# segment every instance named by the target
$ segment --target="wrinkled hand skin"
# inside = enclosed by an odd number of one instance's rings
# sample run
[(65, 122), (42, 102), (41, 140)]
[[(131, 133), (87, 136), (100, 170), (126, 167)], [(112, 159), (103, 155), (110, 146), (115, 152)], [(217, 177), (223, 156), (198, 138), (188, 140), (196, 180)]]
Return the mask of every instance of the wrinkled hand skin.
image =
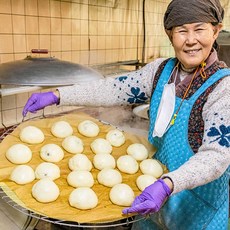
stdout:
[(30, 98), (28, 100), (24, 108), (22, 114), (24, 118), (26, 116), (28, 112), (35, 113), (39, 110), (40, 110), (50, 105), (57, 104), (59, 103), (59, 98), (52, 92), (47, 92), (43, 93), (36, 93), (32, 94)]
[(161, 179), (160, 179), (156, 181), (156, 182), (145, 188), (143, 192), (138, 196), (135, 199), (131, 206), (132, 207), (127, 208), (122, 211), (123, 214), (136, 213), (143, 215), (146, 215), (151, 213), (158, 212), (167, 198), (168, 198), (171, 193), (171, 191), (167, 184)]

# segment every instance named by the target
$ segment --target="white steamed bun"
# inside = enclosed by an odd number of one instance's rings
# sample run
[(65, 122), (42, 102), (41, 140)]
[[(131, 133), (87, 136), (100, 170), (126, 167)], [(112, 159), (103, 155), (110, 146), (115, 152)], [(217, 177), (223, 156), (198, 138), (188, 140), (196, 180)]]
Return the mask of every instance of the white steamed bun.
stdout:
[(24, 144), (18, 143), (20, 144), (15, 144), (10, 147), (6, 152), (6, 158), (11, 162), (15, 164), (24, 164), (29, 162), (32, 158), (32, 152), (29, 147)]
[(143, 160), (140, 164), (140, 169), (143, 174), (146, 174), (154, 176), (154, 177), (159, 178), (163, 173), (163, 169), (160, 163), (155, 159), (145, 159), (147, 160)]
[(118, 170), (109, 168), (106, 168), (102, 170), (98, 173), (97, 178), (99, 183), (105, 186), (109, 187), (113, 187), (113, 186), (122, 182), (122, 176), (120, 172)]
[(111, 130), (106, 134), (106, 138), (110, 143), (111, 145), (115, 147), (119, 147), (124, 144), (126, 139), (125, 138), (124, 133), (117, 129), (113, 129), (115, 130)]
[(91, 162), (87, 156), (83, 154), (78, 154), (74, 155), (74, 156), (70, 158), (68, 163), (69, 167), (72, 171), (77, 170), (84, 170), (91, 171), (92, 167), (92, 163)]
[(73, 171), (69, 173), (67, 177), (67, 181), (69, 185), (75, 187), (75, 188), (80, 187), (92, 187), (94, 184), (94, 179), (92, 175), (89, 171), (85, 170), (76, 170), (78, 171)]
[(98, 169), (99, 170), (101, 170), (105, 168), (115, 168), (116, 166), (116, 161), (114, 157), (110, 154), (100, 153), (102, 154), (95, 154), (94, 158), (93, 159), (93, 163), (94, 167)]
[(43, 142), (45, 138), (44, 134), (41, 129), (40, 129), (35, 126), (26, 126), (28, 127), (24, 127), (20, 132), (19, 136), (21, 140), (22, 141), (26, 143), (33, 144), (38, 144)]
[(143, 174), (139, 176), (136, 180), (137, 187), (138, 187), (140, 191), (142, 191), (148, 186), (152, 184), (156, 181), (158, 180), (153, 176), (145, 174)]
[(81, 122), (80, 122), (78, 126), (78, 129), (79, 133), (87, 137), (95, 137), (99, 134), (100, 130), (98, 125), (92, 121), (90, 120), (85, 120)]
[(48, 179), (54, 180), (60, 177), (60, 170), (59, 166), (56, 165), (56, 164), (48, 162), (44, 162), (40, 163), (36, 168), (35, 171), (35, 175), (37, 179), (50, 178)]
[(108, 140), (102, 138), (98, 138), (96, 139), (92, 142), (90, 146), (92, 150), (95, 154), (105, 153), (106, 154), (111, 154), (112, 150), (112, 146)]
[(51, 133), (56, 137), (60, 138), (64, 138), (73, 134), (73, 129), (69, 123), (65, 121), (58, 121), (54, 123), (51, 127)]
[(129, 145), (127, 149), (127, 154), (130, 155), (138, 161), (141, 161), (148, 158), (148, 151), (146, 147), (142, 144), (138, 143), (134, 143), (134, 144)]
[(51, 179), (47, 178), (43, 178), (34, 184), (32, 188), (32, 196), (38, 201), (42, 203), (46, 203), (55, 201), (58, 197), (60, 193), (60, 191), (57, 185)]
[(77, 188), (72, 191), (69, 197), (69, 202), (72, 207), (74, 207), (78, 209), (84, 210), (91, 209), (96, 207), (98, 203), (98, 198), (96, 194), (91, 188), (85, 187), (79, 187), (81, 188)]
[(62, 160), (64, 156), (64, 152), (61, 147), (56, 144), (50, 143), (51, 144), (47, 144), (43, 146), (40, 150), (40, 156), (44, 161), (51, 162), (55, 163), (60, 161)]
[(73, 154), (82, 153), (84, 149), (84, 145), (82, 140), (76, 136), (72, 135), (67, 137), (63, 140), (62, 145), (62, 147), (68, 152)]
[(128, 174), (135, 174), (138, 170), (139, 169), (139, 165), (138, 163), (132, 156), (128, 155), (124, 155), (120, 156), (117, 160), (117, 166), (120, 171)]
[(128, 185), (124, 183), (114, 185), (110, 191), (109, 195), (110, 199), (112, 202), (113, 203), (120, 206), (131, 206), (132, 202), (134, 201), (135, 195), (131, 187)]
[(19, 165), (15, 167), (11, 173), (10, 178), (13, 181), (18, 184), (22, 185), (27, 184), (31, 182), (35, 179), (35, 175), (34, 171), (31, 166), (25, 165)]

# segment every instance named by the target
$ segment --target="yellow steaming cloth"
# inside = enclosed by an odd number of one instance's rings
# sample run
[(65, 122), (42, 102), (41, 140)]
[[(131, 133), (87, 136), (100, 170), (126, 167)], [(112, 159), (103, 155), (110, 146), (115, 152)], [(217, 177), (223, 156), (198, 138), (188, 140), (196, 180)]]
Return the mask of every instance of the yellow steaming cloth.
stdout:
[[(99, 184), (96, 178), (99, 171), (94, 168), (90, 171), (93, 175), (95, 182), (94, 186), (92, 188), (98, 196), (98, 205), (94, 209), (88, 210), (80, 210), (70, 206), (68, 200), (69, 195), (75, 189), (68, 185), (66, 180), (67, 176), (71, 171), (68, 166), (69, 159), (75, 155), (64, 150), (65, 154), (64, 158), (60, 162), (56, 163), (60, 168), (61, 172), (61, 177), (55, 180), (60, 190), (60, 195), (56, 201), (48, 203), (40, 203), (33, 198), (31, 193), (32, 187), (37, 181), (37, 180), (25, 185), (19, 185), (9, 180), (10, 174), (16, 165), (8, 161), (5, 156), (7, 149), (11, 146), (17, 143), (22, 143), (19, 137), (20, 130), (29, 125), (35, 126), (41, 129), (45, 136), (44, 142), (40, 144), (25, 144), (32, 150), (33, 156), (31, 161), (26, 164), (30, 166), (34, 169), (41, 163), (44, 162), (40, 157), (40, 150), (43, 145), (50, 143), (54, 143), (61, 146), (63, 139), (61, 138), (54, 137), (50, 131), (52, 124), (58, 121), (68, 121), (74, 130), (74, 134), (83, 140), (84, 144), (84, 153), (92, 162), (95, 154), (91, 151), (90, 146), (91, 142), (97, 138), (105, 138), (108, 131), (115, 128), (111, 125), (102, 123), (95, 119), (83, 113), (71, 114), (53, 118), (43, 118), (45, 119), (27, 121), (21, 124), (0, 143), (0, 185), (7, 194), (13, 193), (12, 199), (19, 204), (34, 212), (51, 218), (82, 223), (104, 223), (119, 220), (127, 217), (122, 215), (122, 210), (124, 207), (115, 205), (110, 201), (109, 196), (110, 188)], [(148, 142), (145, 138), (132, 135), (128, 133), (124, 133), (126, 137), (126, 143), (120, 147), (113, 147), (112, 154), (117, 160), (119, 156), (126, 154), (126, 150), (129, 145), (133, 143), (141, 143), (145, 145), (151, 155), (154, 151), (153, 147)], [(99, 135), (93, 138), (85, 137), (78, 132), (77, 127), (80, 122), (87, 119), (91, 120), (98, 124), (100, 131)], [(136, 185), (136, 178), (141, 174), (140, 169), (137, 173), (132, 175), (121, 173), (123, 178), (123, 183), (130, 185), (136, 195), (140, 194), (140, 192)]]

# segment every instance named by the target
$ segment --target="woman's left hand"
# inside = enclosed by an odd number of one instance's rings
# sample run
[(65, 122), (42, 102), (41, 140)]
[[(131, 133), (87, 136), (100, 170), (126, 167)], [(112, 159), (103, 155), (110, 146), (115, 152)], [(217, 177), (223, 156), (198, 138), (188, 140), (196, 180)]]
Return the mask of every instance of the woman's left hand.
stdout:
[(169, 196), (171, 193), (169, 186), (165, 183), (163, 179), (160, 179), (146, 188), (144, 190), (140, 195), (136, 197), (131, 207), (127, 208), (122, 211), (123, 214), (134, 213), (138, 213), (142, 215), (146, 215), (155, 212), (159, 211), (164, 202)]

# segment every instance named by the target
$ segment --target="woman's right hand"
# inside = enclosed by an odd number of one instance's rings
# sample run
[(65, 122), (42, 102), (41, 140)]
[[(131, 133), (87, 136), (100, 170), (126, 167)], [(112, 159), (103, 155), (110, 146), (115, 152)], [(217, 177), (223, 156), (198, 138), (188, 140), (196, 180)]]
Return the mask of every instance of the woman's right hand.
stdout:
[(35, 113), (39, 110), (40, 110), (46, 107), (47, 106), (60, 103), (59, 102), (59, 97), (53, 92), (47, 92), (43, 93), (36, 93), (32, 94), (30, 98), (28, 100), (24, 108), (22, 114), (24, 118), (28, 112)]

